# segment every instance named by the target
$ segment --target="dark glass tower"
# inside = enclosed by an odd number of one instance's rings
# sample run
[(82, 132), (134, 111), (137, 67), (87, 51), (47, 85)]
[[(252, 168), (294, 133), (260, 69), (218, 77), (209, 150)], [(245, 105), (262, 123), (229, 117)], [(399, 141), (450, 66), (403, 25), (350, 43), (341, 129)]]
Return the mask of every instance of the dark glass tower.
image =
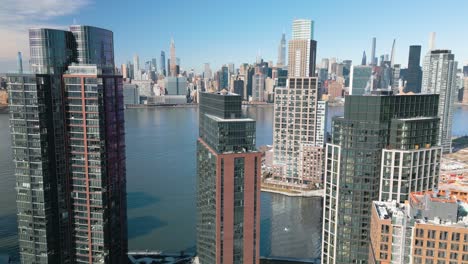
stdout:
[(16, 167), (19, 246), (22, 263), (126, 263), (127, 244), (125, 178), (125, 145), (123, 137), (122, 77), (114, 75), (112, 31), (85, 26), (72, 26), (70, 31), (47, 29), (30, 29), (31, 67), (34, 74), (9, 74), (8, 80), (13, 157)]
[(255, 120), (242, 117), (241, 96), (236, 94), (222, 93), (200, 93), (199, 116), (200, 131), (197, 146), (197, 206), (198, 212), (197, 235), (197, 250), (200, 263), (213, 264), (220, 263), (231, 264), (238, 263), (255, 264), (259, 263), (260, 205), (260, 189), (261, 153), (255, 150)]
[(409, 50), (409, 54), (408, 65), (406, 76), (406, 85), (405, 92), (410, 92), (419, 93), (421, 92), (422, 76), (422, 70), (420, 65), (421, 47), (420, 45), (412, 45)]
[[(344, 117), (333, 118), (332, 135), (332, 143), (326, 146), (325, 185), (323, 224), (322, 264), (368, 263), (369, 249), (371, 202), (380, 198), (404, 199), (410, 191), (431, 189), (435, 187), (438, 175), (428, 171), (417, 172), (417, 167), (437, 169), (437, 159), (440, 159), (441, 148), (437, 145), (438, 123), (438, 95), (409, 95), (405, 96), (346, 96)], [(394, 174), (387, 174), (387, 169), (392, 167), (392, 163), (402, 167), (401, 179), (394, 181)], [(404, 163), (400, 163), (400, 154), (404, 155)], [(402, 184), (391, 187), (394, 182)], [(409, 157), (411, 164), (407, 163)], [(414, 166), (415, 170), (410, 169)]]

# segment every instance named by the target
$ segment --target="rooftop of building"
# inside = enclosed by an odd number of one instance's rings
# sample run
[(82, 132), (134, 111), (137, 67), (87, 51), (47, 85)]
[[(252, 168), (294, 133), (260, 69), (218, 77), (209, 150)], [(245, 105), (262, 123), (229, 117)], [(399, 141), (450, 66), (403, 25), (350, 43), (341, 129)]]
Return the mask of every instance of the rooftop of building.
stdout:
[(428, 201), (425, 199), (428, 199), (433, 202), (444, 203), (457, 203), (457, 200), (452, 196), (448, 194), (449, 195), (442, 195), (438, 192), (434, 191), (428, 191), (424, 192), (416, 192), (410, 193), (410, 199), (412, 203), (413, 201), (413, 205), (417, 205), (424, 204)]
[(227, 118), (227, 119), (212, 115), (208, 114), (205, 114), (207, 117), (212, 119), (218, 122), (255, 122), (255, 120), (254, 119), (245, 117), (246, 118)]
[[(435, 192), (429, 191), (425, 193), (419, 192), (409, 194), (411, 199), (404, 204), (397, 203), (396, 201), (380, 202), (374, 200), (373, 205), (378, 215), (381, 220), (388, 220), (395, 224), (395, 219), (414, 221), (414, 223), (438, 225), (457, 227), (468, 228), (468, 218), (467, 214), (468, 210), (468, 204), (463, 202), (457, 202), (456, 198), (450, 195), (441, 195)], [(425, 207), (428, 201), (434, 202), (436, 204)], [(444, 214), (449, 214), (454, 213), (455, 214), (453, 218)]]

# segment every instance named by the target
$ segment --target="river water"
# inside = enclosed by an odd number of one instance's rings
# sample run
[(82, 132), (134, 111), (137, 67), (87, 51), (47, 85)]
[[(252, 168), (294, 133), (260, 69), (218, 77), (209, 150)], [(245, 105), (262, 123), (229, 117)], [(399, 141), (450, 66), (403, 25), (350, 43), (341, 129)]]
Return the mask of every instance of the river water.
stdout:
[[(196, 195), (196, 141), (198, 134), (198, 108), (159, 108), (155, 109), (126, 109), (125, 116), (127, 159), (129, 250), (140, 249), (160, 250), (169, 252), (188, 251), (195, 251)], [(322, 203), (321, 198), (295, 198), (269, 193), (261, 193), (261, 255), (314, 259), (320, 256), (321, 234), (321, 219)], [(18, 249), (16, 232), (15, 181), (11, 159), (9, 127), (7, 114), (0, 114), (0, 263), (9, 255), (16, 256)], [(272, 144), (273, 106), (261, 106), (244, 109), (247, 115), (257, 120), (257, 146)], [(456, 136), (468, 135), (468, 106), (456, 106), (453, 133)], [(343, 107), (329, 107), (329, 118), (343, 113)], [(331, 121), (326, 125), (330, 129)]]

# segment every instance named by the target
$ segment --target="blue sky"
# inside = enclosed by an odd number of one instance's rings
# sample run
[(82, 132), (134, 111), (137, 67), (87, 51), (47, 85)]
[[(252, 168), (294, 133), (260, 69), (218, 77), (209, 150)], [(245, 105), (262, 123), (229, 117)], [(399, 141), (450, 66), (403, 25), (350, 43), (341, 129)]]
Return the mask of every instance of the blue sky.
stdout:
[(175, 40), (177, 55), (181, 60), (182, 68), (200, 70), (204, 62), (209, 62), (215, 70), (223, 64), (233, 62), (238, 66), (241, 62), (253, 62), (259, 50), (263, 59), (277, 61), (277, 48), (283, 30), (289, 40), (291, 33), (291, 23), (296, 18), (307, 18), (315, 21), (315, 38), (318, 42), (318, 59), (326, 57), (335, 57), (339, 59), (352, 59), (355, 63), (360, 61), (364, 49), (370, 57), (371, 37), (377, 37), (377, 54), (390, 53), (393, 38), (396, 38), (396, 63), (407, 64), (408, 46), (412, 44), (422, 44), (423, 55), (427, 50), (429, 32), (433, 31), (437, 32), (436, 47), (452, 49), (460, 65), (468, 61), (468, 45), (466, 12), (468, 8), (468, 0), (389, 0), (385, 1), (365, 0), (280, 0), (260, 1), (184, 0), (174, 1), (150, 0), (144, 1), (106, 0), (1, 0), (3, 7), (0, 11), (0, 33), (2, 40), (0, 47), (0, 72), (14, 70), (16, 50), (22, 50), (26, 61), (29, 54), (27, 40), (27, 28), (33, 26), (64, 27), (74, 23), (91, 25), (111, 29), (114, 33), (116, 63), (120, 64), (132, 59), (134, 54), (139, 54), (141, 63), (154, 57), (159, 61), (160, 50), (164, 50), (168, 55), (171, 36)]

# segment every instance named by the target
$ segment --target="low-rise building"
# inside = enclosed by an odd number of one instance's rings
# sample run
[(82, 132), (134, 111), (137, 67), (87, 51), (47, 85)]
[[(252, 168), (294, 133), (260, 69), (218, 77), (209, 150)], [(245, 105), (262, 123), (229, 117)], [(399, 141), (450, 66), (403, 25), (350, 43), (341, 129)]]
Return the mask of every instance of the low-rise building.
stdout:
[(424, 193), (419, 192), (411, 193), (408, 201), (403, 205), (395, 201), (387, 202), (373, 202), (371, 216), (371, 225), (369, 263), (391, 264), (426, 263), (468, 264), (468, 218), (466, 214), (467, 203), (458, 203), (454, 196), (442, 195), (436, 192), (429, 191)]

